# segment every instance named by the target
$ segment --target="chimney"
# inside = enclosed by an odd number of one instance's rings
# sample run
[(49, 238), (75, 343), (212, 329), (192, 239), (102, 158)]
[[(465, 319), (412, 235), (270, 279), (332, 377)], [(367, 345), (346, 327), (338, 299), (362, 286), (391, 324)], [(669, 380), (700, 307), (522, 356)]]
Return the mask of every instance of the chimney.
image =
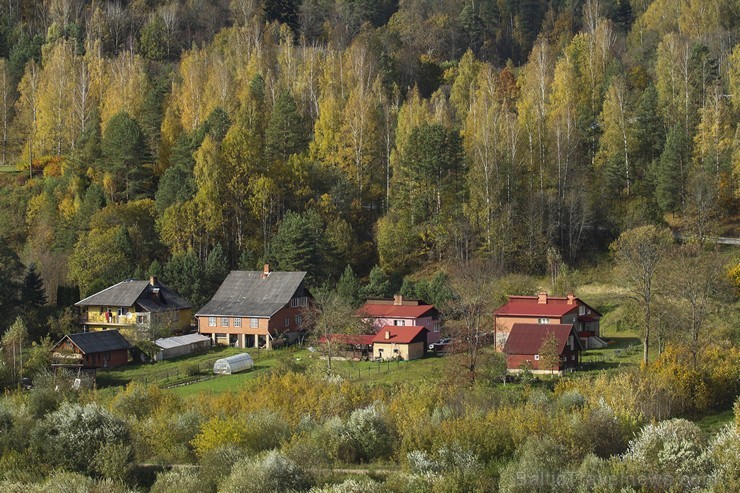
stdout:
[(158, 282), (158, 280), (156, 276), (150, 276), (150, 280), (149, 282), (151, 286), (156, 286)]
[(266, 279), (269, 276), (270, 272), (269, 264), (264, 264), (263, 271), (263, 272), (261, 276), (262, 279)]
[(390, 339), (391, 334), (389, 330), (386, 330), (385, 333), (385, 339), (388, 340)]
[(538, 293), (538, 301), (537, 299), (538, 304), (547, 304), (547, 292), (542, 291)]
[(394, 306), (402, 306), (403, 304), (403, 297), (401, 294), (397, 294), (395, 295), (394, 296)]
[(570, 291), (567, 295), (567, 305), (574, 305), (575, 303), (575, 297), (573, 293), (571, 292)]

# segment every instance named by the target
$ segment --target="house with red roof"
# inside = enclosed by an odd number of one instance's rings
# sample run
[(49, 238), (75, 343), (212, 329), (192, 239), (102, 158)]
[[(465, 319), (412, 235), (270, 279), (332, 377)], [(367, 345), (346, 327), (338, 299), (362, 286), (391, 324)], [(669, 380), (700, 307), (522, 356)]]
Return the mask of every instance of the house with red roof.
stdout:
[[(515, 323), (512, 327), (504, 348), (507, 364), (507, 369), (514, 372), (520, 371), (524, 365), (529, 366), (533, 373), (548, 373), (553, 371), (561, 374), (568, 369), (575, 368), (579, 363), (579, 355), (583, 347), (573, 325), (569, 324), (547, 324)], [(544, 340), (552, 335), (556, 339), (559, 361), (556, 367), (546, 368), (540, 365), (540, 352)]]
[(599, 322), (602, 315), (588, 304), (570, 293), (565, 297), (550, 296), (545, 292), (541, 292), (536, 296), (509, 296), (507, 303), (494, 311), (494, 327), (497, 347), (503, 347), (514, 325), (518, 323), (529, 324), (561, 324), (572, 325), (581, 343), (584, 348), (595, 348), (607, 346), (605, 342), (599, 338)]
[(428, 342), (427, 339), (428, 329), (422, 326), (405, 326), (385, 325), (373, 338), (373, 358), (376, 360), (390, 360), (399, 359), (408, 361), (409, 360), (422, 358), (425, 355)]
[(420, 326), (428, 329), (428, 344), (436, 342), (440, 339), (441, 324), (438, 310), (432, 305), (426, 304), (422, 301), (404, 299), (402, 295), (398, 294), (392, 299), (370, 299), (356, 312), (356, 316), (360, 317), (367, 323), (373, 326), (376, 332), (387, 326), (406, 327), (415, 327)]

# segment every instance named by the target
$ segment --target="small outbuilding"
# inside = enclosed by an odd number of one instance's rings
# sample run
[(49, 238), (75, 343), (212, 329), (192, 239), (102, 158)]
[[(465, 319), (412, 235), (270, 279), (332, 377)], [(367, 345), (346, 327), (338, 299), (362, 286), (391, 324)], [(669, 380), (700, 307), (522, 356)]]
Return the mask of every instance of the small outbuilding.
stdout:
[(52, 348), (52, 359), (63, 366), (76, 366), (82, 368), (112, 368), (127, 364), (131, 346), (125, 338), (116, 330), (101, 331), (71, 334), (65, 336)]
[(196, 333), (166, 338), (162, 338), (155, 340), (155, 344), (158, 348), (155, 358), (156, 362), (166, 359), (189, 354), (196, 352), (208, 350), (211, 346), (211, 338)]
[(422, 326), (396, 326), (386, 325), (381, 331), (376, 334), (372, 340), (373, 344), (373, 357), (377, 360), (411, 360), (421, 358), (425, 355), (427, 346), (427, 339), (428, 329)]
[(247, 353), (243, 353), (235, 355), (229, 357), (217, 360), (214, 364), (214, 368), (213, 370), (214, 374), (231, 374), (252, 369), (254, 365), (252, 357)]

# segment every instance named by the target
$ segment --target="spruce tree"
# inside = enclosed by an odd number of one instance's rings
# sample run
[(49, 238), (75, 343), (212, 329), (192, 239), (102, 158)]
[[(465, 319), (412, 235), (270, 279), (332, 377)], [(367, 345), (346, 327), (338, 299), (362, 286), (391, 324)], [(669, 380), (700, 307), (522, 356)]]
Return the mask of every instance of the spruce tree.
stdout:
[(22, 305), (30, 307), (41, 307), (47, 304), (47, 298), (43, 281), (39, 273), (37, 272), (35, 264), (31, 263), (28, 267), (26, 274), (24, 278), (21, 290), (21, 301)]
[(360, 297), (360, 283), (350, 265), (347, 265), (336, 286), (337, 295), (343, 299), (347, 303), (354, 307), (359, 306), (361, 300)]

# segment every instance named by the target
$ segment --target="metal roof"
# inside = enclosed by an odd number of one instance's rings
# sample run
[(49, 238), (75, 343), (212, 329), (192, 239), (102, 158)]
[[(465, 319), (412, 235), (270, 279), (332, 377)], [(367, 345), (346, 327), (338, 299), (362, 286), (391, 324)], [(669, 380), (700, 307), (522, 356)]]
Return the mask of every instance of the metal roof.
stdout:
[(149, 281), (129, 279), (116, 284), (75, 303), (76, 306), (107, 306), (128, 307), (139, 305), (144, 311), (157, 312), (178, 309), (187, 309), (193, 306), (168, 287), (158, 282), (153, 287)]
[(87, 354), (120, 350), (132, 348), (131, 346), (121, 334), (116, 330), (104, 330), (91, 332), (72, 334), (65, 336), (56, 346), (60, 344), (67, 338), (76, 346), (80, 349), (83, 354)]
[(497, 315), (502, 316), (524, 316), (561, 317), (582, 305), (590, 309), (595, 316), (600, 317), (601, 314), (579, 298), (575, 297), (572, 298), (572, 304), (568, 304), (568, 298), (564, 297), (545, 296), (546, 303), (540, 303), (537, 296), (516, 296), (510, 295), (508, 302), (493, 312)]
[(307, 272), (271, 272), (266, 277), (262, 271), (232, 271), (223, 282), (214, 296), (204, 307), (200, 309), (196, 316), (236, 316), (262, 318), (269, 318), (286, 305), (300, 287)]
[(195, 333), (193, 334), (188, 334), (181, 336), (177, 336), (166, 338), (162, 338), (155, 340), (155, 344), (162, 349), (169, 349), (207, 341), (211, 341), (209, 337)]
[[(515, 323), (512, 327), (504, 348), (504, 352), (508, 354), (522, 354), (527, 355), (534, 354), (538, 354), (543, 342), (550, 334), (554, 334), (557, 344), (559, 354), (562, 353), (568, 341), (569, 336), (573, 330), (573, 325), (567, 324), (535, 324)], [(575, 343), (581, 349), (581, 344), (578, 337), (574, 336)]]

